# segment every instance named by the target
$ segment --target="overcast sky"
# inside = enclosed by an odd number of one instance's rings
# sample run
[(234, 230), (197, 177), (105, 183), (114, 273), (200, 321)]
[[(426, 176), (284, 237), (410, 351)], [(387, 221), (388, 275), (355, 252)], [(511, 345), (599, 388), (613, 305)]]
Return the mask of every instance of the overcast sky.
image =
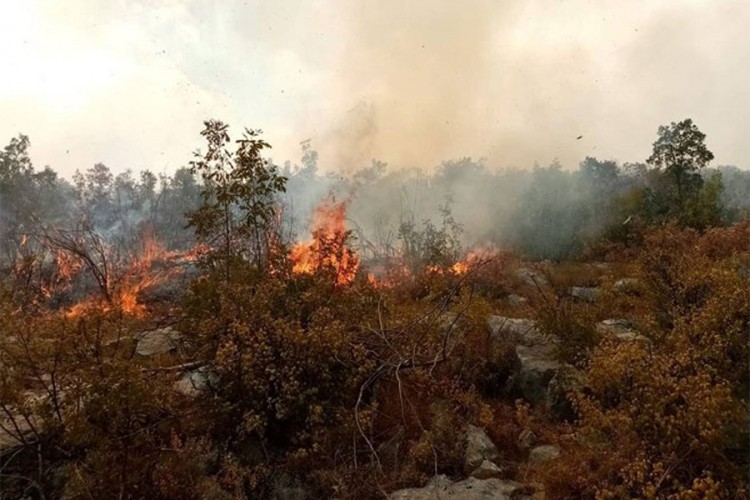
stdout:
[(733, 164), (750, 169), (750, 3), (746, 0), (588, 0), (328, 0), (206, 1), (0, 0), (0, 141), (5, 144), (18, 133), (30, 135), (35, 165), (49, 165), (67, 176), (101, 161), (118, 172), (128, 168), (169, 172), (187, 163), (201, 143), (199, 133), (206, 118), (223, 119), (238, 133), (244, 126), (264, 129), (276, 161), (299, 158), (299, 142), (310, 138), (327, 168), (353, 169), (367, 165), (372, 157), (397, 165), (430, 167), (441, 160), (466, 156), (484, 157), (492, 167), (527, 167), (557, 158), (571, 169), (585, 156), (640, 162), (648, 156), (658, 125), (691, 117), (706, 134), (717, 164)]

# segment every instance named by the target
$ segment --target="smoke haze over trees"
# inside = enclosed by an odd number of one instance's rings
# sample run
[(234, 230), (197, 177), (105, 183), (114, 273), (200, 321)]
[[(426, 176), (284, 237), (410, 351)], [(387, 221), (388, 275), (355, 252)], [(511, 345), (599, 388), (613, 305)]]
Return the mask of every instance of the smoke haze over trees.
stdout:
[[(665, 221), (676, 218), (685, 226), (700, 228), (742, 220), (750, 209), (750, 173), (734, 166), (709, 166), (712, 157), (703, 135), (690, 120), (659, 128), (653, 154), (646, 163), (623, 163), (586, 157), (575, 171), (564, 170), (558, 163), (521, 170), (492, 170), (481, 160), (466, 158), (443, 161), (432, 170), (392, 169), (380, 160), (344, 175), (327, 172), (319, 165), (324, 162), (309, 142), (303, 144), (300, 161), (277, 166), (278, 174), (286, 178), (286, 191), (282, 194), (284, 231), (292, 240), (304, 238), (310, 231), (314, 209), (327, 200), (346, 201), (348, 225), (354, 232), (360, 252), (364, 258), (388, 258), (397, 254), (405, 243), (403, 228), (443, 223), (446, 210), (456, 225), (455, 236), (464, 248), (499, 245), (516, 247), (530, 259), (558, 259), (580, 255), (588, 245), (602, 237), (623, 242), (630, 226), (642, 221)], [(39, 224), (71, 224), (83, 220), (122, 252), (131, 251), (145, 229), (169, 249), (186, 249), (194, 243), (192, 231), (186, 227), (184, 215), (197, 209), (202, 200), (200, 190), (211, 178), (200, 179), (186, 166), (169, 175), (156, 175), (147, 170), (135, 174), (128, 170), (115, 176), (103, 162), (76, 173), (70, 183), (48, 167), (38, 172), (33, 165), (29, 138), (21, 134), (11, 140), (2, 153), (0, 180), (4, 241), (16, 241)]]

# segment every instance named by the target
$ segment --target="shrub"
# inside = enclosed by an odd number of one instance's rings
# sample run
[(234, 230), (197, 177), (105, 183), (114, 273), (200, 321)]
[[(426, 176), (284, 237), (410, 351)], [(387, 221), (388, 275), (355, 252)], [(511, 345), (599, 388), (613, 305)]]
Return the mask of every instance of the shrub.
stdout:
[(644, 308), (652, 318), (647, 331), (648, 342), (604, 342), (594, 350), (587, 368), (587, 387), (574, 397), (580, 418), (580, 433), (604, 441), (610, 469), (596, 472), (584, 463), (572, 461), (569, 467), (589, 470), (592, 475), (585, 483), (596, 484), (597, 497), (713, 497), (717, 495), (738, 498), (748, 495), (747, 466), (726, 450), (739, 445), (730, 441), (729, 431), (739, 426), (746, 411), (747, 392), (748, 340), (750, 320), (750, 298), (747, 293), (749, 279), (737, 270), (737, 260), (748, 251), (747, 229), (746, 225), (727, 229), (713, 230), (703, 235), (669, 226), (647, 235), (645, 246), (638, 260), (640, 277), (644, 283)]

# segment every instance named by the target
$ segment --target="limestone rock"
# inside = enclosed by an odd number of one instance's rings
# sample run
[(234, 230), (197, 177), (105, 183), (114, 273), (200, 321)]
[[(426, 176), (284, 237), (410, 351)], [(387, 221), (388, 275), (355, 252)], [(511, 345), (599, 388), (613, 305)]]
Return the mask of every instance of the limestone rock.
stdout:
[(526, 298), (517, 294), (510, 294), (505, 298), (508, 304), (514, 307), (519, 307), (524, 305), (529, 301)]
[(484, 479), (497, 478), (502, 477), (503, 470), (495, 464), (485, 459), (475, 470), (471, 472), (470, 476), (479, 479)]
[(175, 390), (187, 396), (196, 396), (208, 387), (210, 383), (215, 382), (216, 375), (210, 372), (205, 368), (200, 368), (185, 372), (175, 384)]
[(183, 336), (171, 327), (167, 327), (141, 333), (136, 336), (137, 343), (136, 346), (136, 354), (147, 357), (170, 352), (176, 350)]
[(545, 342), (544, 337), (539, 333), (533, 320), (520, 318), (511, 318), (500, 316), (492, 315), (488, 317), (487, 322), (490, 332), (491, 338), (496, 341), (505, 340), (517, 343), (528, 345)]
[(483, 429), (472, 425), (467, 425), (466, 446), (464, 462), (465, 470), (469, 472), (473, 471), (485, 461), (494, 462), (500, 458), (500, 452), (492, 441)]
[(557, 458), (560, 456), (560, 448), (554, 445), (541, 445), (543, 446), (538, 446), (531, 450), (529, 457), (529, 463), (533, 465), (539, 465), (548, 462)]
[(572, 297), (580, 301), (592, 303), (596, 301), (600, 294), (600, 290), (595, 287), (572, 287), (568, 289), (568, 294)]
[(648, 342), (648, 339), (636, 331), (634, 322), (624, 319), (608, 319), (598, 323), (596, 326), (597, 331), (604, 336), (616, 339), (625, 342), (639, 341)]
[(558, 360), (554, 346), (550, 343), (545, 343), (528, 346), (524, 345), (516, 346), (516, 354), (520, 363), (520, 369), (516, 377), (515, 384), (526, 399), (534, 405), (546, 404), (548, 386), (555, 374), (566, 365)]
[(271, 500), (305, 500), (310, 498), (310, 494), (302, 481), (285, 473), (282, 473), (274, 479), (272, 489), (270, 496)]
[(433, 500), (447, 498), (454, 500), (508, 500), (530, 492), (534, 489), (516, 482), (494, 478), (482, 479), (471, 477), (459, 482), (451, 482), (444, 474), (432, 478), (424, 487), (399, 490), (388, 496), (392, 500)]
[(567, 365), (556, 371), (556, 372), (548, 384), (547, 389), (546, 403), (548, 412), (551, 418), (557, 420), (565, 420), (572, 421), (577, 417), (571, 400), (569, 396), (571, 392), (582, 389), (585, 385), (585, 378), (584, 373), (571, 366)]
[(535, 433), (528, 429), (524, 429), (519, 435), (517, 441), (519, 446), (523, 449), (529, 449), (533, 447), (537, 443), (538, 439)]
[(631, 293), (637, 291), (640, 285), (640, 280), (633, 278), (625, 278), (615, 281), (612, 287), (613, 291), (620, 293)]
[(515, 372), (512, 385), (532, 404), (546, 404), (548, 385), (557, 372), (567, 365), (558, 360), (556, 347), (552, 341), (541, 334), (537, 329), (534, 321), (527, 319), (509, 318), (501, 316), (490, 316), (487, 321), (491, 337), (494, 342), (510, 342), (516, 345), (515, 349), (516, 355)]
[(523, 284), (534, 287), (539, 286), (547, 286), (549, 283), (546, 277), (541, 273), (535, 270), (527, 268), (518, 268), (514, 273), (515, 278), (522, 282)]

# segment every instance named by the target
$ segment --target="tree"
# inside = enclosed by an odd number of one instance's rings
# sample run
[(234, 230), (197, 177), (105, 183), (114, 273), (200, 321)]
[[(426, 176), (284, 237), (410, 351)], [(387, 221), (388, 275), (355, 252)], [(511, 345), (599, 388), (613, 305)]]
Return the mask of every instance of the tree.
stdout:
[(167, 179), (161, 190), (160, 194), (163, 200), (156, 218), (160, 239), (166, 244), (168, 249), (184, 249), (191, 248), (194, 244), (194, 238), (191, 230), (187, 230), (185, 216), (197, 210), (201, 205), (201, 188), (189, 167), (176, 170), (173, 176)]
[(115, 185), (115, 179), (109, 168), (102, 163), (98, 163), (84, 173), (76, 171), (73, 178), (76, 188), (77, 197), (85, 214), (99, 226), (110, 226), (115, 220), (115, 208), (113, 202), (113, 192)]
[(28, 137), (21, 134), (0, 151), (0, 251), (5, 262), (14, 262), (20, 248), (26, 246), (27, 250), (31, 250), (28, 236), (39, 221), (51, 222), (65, 220), (68, 214), (69, 204), (68, 184), (62, 180), (48, 167), (39, 172), (35, 171), (28, 152), (30, 142)]
[(678, 123), (673, 122), (668, 126), (660, 126), (658, 130), (658, 139), (654, 142), (652, 155), (646, 160), (648, 164), (664, 174), (663, 181), (662, 195), (667, 197), (669, 211), (666, 215), (670, 217), (675, 216), (684, 219), (683, 214), (687, 208), (688, 204), (695, 201), (703, 185), (702, 171), (714, 157), (713, 153), (707, 148), (704, 141), (706, 136), (689, 118)]
[(259, 137), (262, 131), (246, 129), (242, 139), (236, 141), (238, 145), (236, 152), (226, 148), (230, 140), (227, 124), (214, 120), (208, 120), (201, 134), (208, 141), (208, 151), (204, 154), (196, 152), (196, 160), (190, 163), (192, 173), (200, 173), (203, 183), (202, 195), (203, 203), (200, 208), (188, 216), (190, 225), (194, 227), (198, 238), (213, 248), (212, 257), (224, 262), (225, 274), (229, 274), (229, 262), (235, 258), (248, 258), (260, 270), (269, 249), (269, 244), (274, 237), (271, 233), (271, 226), (277, 214), (277, 195), (285, 190), (286, 178), (278, 174), (275, 166), (261, 155), (270, 145)]

